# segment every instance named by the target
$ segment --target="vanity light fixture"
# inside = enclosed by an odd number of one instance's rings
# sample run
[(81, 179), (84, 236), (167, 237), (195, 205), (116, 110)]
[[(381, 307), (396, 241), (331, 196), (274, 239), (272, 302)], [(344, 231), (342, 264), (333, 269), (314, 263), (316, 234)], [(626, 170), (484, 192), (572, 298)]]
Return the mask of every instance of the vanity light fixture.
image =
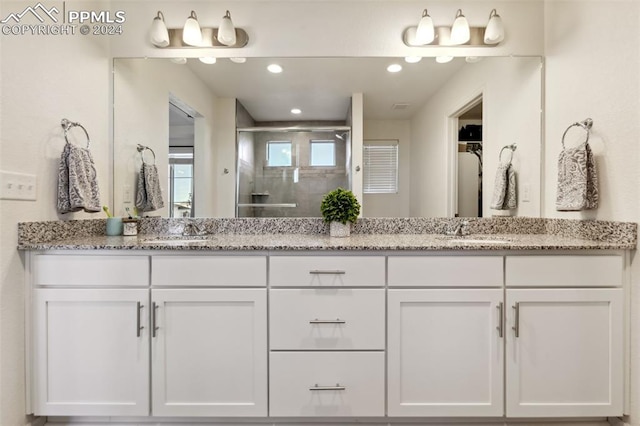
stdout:
[(505, 35), (504, 26), (501, 17), (497, 13), (496, 9), (493, 9), (490, 14), (489, 20), (484, 34), (484, 42), (491, 45), (496, 44), (504, 40)]
[(416, 29), (415, 38), (416, 43), (422, 45), (428, 44), (434, 41), (435, 35), (434, 25), (432, 18), (428, 14), (427, 9), (423, 9), (422, 17)]
[(298, 115), (302, 113), (302, 110), (298, 108), (292, 108), (290, 112), (295, 115)]
[(405, 62), (410, 63), (417, 63), (421, 61), (423, 57), (419, 56), (408, 56), (404, 58)]
[(245, 63), (246, 63), (247, 59), (248, 58), (242, 57), (233, 57), (229, 58), (231, 61), (232, 62), (240, 64)]
[(167, 47), (169, 44), (169, 34), (164, 20), (164, 16), (161, 11), (157, 11), (157, 15), (153, 20), (149, 36), (152, 44), (158, 47)]
[(183, 27), (181, 28), (167, 28), (164, 19), (164, 15), (159, 10), (152, 23), (149, 36), (150, 41), (155, 47), (162, 48), (240, 48), (246, 46), (249, 40), (248, 34), (243, 29), (235, 27), (232, 21), (230, 12), (227, 10), (221, 21), (219, 28), (207, 27), (201, 27), (196, 12), (192, 10)]
[(275, 74), (278, 74), (283, 72), (283, 68), (280, 65), (276, 64), (269, 64), (267, 68), (268, 71)]
[(215, 64), (217, 61), (218, 60), (214, 57), (200, 57), (199, 59), (202, 63), (207, 64)]
[(202, 32), (195, 11), (192, 10), (190, 15), (187, 19), (184, 25), (183, 30), (182, 39), (185, 44), (192, 46), (201, 46), (202, 42)]
[(401, 71), (402, 70), (402, 66), (399, 64), (397, 64), (393, 63), (395, 64), (391, 64), (387, 67), (387, 71), (391, 73), (396, 73)]
[(235, 45), (237, 41), (235, 28), (231, 19), (230, 12), (227, 10), (225, 15), (222, 19), (222, 21), (218, 30), (217, 39), (223, 44), (227, 46)]
[[(418, 25), (406, 28), (402, 34), (402, 38), (405, 45), (411, 47), (444, 46), (461, 47), (493, 47), (503, 41), (505, 36), (503, 21), (495, 9), (492, 10), (486, 27), (470, 27), (468, 20), (461, 9), (457, 9), (453, 25), (449, 26), (439, 26), (431, 28), (433, 21), (425, 9), (423, 12), (423, 16)], [(430, 35), (433, 30), (433, 37)]]
[(470, 29), (469, 24), (466, 18), (463, 14), (461, 9), (457, 9), (456, 16), (454, 22), (451, 29), (451, 40), (452, 44), (457, 45), (463, 44), (467, 43), (470, 39)]
[(181, 57), (177, 57), (179, 58), (170, 58), (170, 61), (176, 64), (183, 65), (187, 63), (187, 58)]

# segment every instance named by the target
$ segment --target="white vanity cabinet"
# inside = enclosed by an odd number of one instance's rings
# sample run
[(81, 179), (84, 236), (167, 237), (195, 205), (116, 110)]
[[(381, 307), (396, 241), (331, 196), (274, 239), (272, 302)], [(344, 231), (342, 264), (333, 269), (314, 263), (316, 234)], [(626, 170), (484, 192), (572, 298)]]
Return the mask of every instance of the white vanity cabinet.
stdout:
[(269, 272), (270, 294), (270, 372), (269, 377), (270, 415), (276, 417), (381, 417), (385, 415), (385, 288), (385, 256), (342, 256), (313, 254), (301, 256), (297, 255), (271, 256)]
[[(503, 413), (503, 378), (504, 338), (502, 274), (502, 258), (487, 256), (390, 256), (388, 260), (389, 275), (388, 310), (388, 416), (471, 417), (500, 417)], [(494, 288), (476, 288), (482, 286)]]
[(26, 311), (32, 313), (27, 334), (28, 343), (27, 353), (31, 363), (31, 412), (40, 415), (149, 415), (149, 327), (148, 258), (111, 255), (85, 255), (81, 254), (53, 255), (34, 253), (29, 257), (31, 286), (26, 298), (32, 302)]
[[(508, 328), (506, 343), (506, 414), (510, 417), (570, 417), (619, 416), (623, 414), (624, 365), (623, 312), (623, 257), (614, 255), (587, 255), (583, 256), (506, 256), (506, 309)], [(550, 286), (558, 288), (538, 288)]]
[(145, 416), (149, 414), (149, 394), (148, 291), (143, 289), (61, 289), (41, 288), (33, 291), (33, 388), (33, 413), (40, 415), (96, 415)]
[(181, 289), (153, 289), (151, 293), (152, 303), (151, 341), (152, 389), (152, 411), (155, 416), (222, 416), (267, 416), (267, 362), (266, 289)]

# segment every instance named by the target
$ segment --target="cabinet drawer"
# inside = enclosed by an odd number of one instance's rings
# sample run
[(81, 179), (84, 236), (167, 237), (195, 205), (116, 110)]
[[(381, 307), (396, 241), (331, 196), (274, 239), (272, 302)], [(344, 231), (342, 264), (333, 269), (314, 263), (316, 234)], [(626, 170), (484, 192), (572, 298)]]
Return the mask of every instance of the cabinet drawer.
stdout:
[(270, 416), (323, 417), (383, 416), (385, 411), (384, 382), (384, 352), (271, 352), (270, 357)]
[(35, 255), (32, 262), (33, 284), (39, 286), (149, 286), (149, 256), (95, 255)]
[(240, 286), (266, 286), (266, 256), (181, 256), (152, 256), (152, 284), (156, 286), (223, 286), (227, 287)]
[(623, 257), (618, 255), (545, 255), (541, 256), (506, 256), (506, 286), (549, 286), (572, 287), (614, 287), (623, 285)]
[(367, 256), (271, 256), (270, 261), (270, 285), (275, 286), (385, 286), (385, 258), (381, 256), (377, 257)]
[(388, 260), (388, 280), (389, 286), (405, 286), (409, 287), (418, 286), (423, 287), (434, 286), (499, 287), (503, 286), (503, 258), (499, 256), (390, 256)]
[(270, 291), (270, 349), (296, 350), (301, 349), (385, 349), (385, 294), (383, 289), (278, 289)]

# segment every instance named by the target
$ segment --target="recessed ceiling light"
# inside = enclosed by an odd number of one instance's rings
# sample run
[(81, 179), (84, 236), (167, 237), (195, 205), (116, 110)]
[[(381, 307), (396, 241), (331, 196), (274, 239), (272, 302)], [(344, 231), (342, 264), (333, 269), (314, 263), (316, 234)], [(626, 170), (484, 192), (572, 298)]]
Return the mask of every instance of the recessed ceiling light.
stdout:
[(404, 58), (405, 62), (410, 63), (417, 63), (421, 61), (423, 57), (419, 56), (408, 56)]
[(187, 58), (171, 58), (170, 61), (176, 64), (180, 64), (180, 65), (188, 63), (187, 62)]
[(214, 57), (200, 57), (199, 59), (202, 63), (207, 64), (215, 64), (216, 62), (216, 58)]
[(396, 73), (402, 70), (402, 66), (399, 64), (392, 64), (387, 67), (387, 71), (391, 73)]
[(298, 108), (293, 108), (292, 110), (291, 108), (291, 113), (296, 115), (301, 114), (302, 110)]
[(247, 58), (241, 57), (231, 57), (230, 60), (235, 63), (240, 63), (238, 64), (245, 63), (247, 60)]
[(454, 59), (453, 56), (437, 56), (435, 59), (437, 63), (446, 63), (450, 62)]
[(270, 64), (267, 68), (269, 72), (274, 73), (280, 73), (284, 70), (283, 69), (280, 65), (276, 64)]

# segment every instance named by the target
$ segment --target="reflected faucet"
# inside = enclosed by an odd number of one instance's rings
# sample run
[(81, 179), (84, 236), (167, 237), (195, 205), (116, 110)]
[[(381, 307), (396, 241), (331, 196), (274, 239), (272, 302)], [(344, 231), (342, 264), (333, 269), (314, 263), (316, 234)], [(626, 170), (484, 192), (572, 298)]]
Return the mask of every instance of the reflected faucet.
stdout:
[(184, 228), (182, 234), (184, 236), (195, 236), (204, 235), (206, 234), (206, 230), (204, 226), (199, 224), (195, 222), (190, 222), (190, 221), (185, 223)]
[(459, 237), (457, 236), (465, 236), (469, 235), (469, 222), (467, 221), (463, 221), (456, 224), (455, 228), (451, 229), (450, 230), (446, 232), (446, 235)]

